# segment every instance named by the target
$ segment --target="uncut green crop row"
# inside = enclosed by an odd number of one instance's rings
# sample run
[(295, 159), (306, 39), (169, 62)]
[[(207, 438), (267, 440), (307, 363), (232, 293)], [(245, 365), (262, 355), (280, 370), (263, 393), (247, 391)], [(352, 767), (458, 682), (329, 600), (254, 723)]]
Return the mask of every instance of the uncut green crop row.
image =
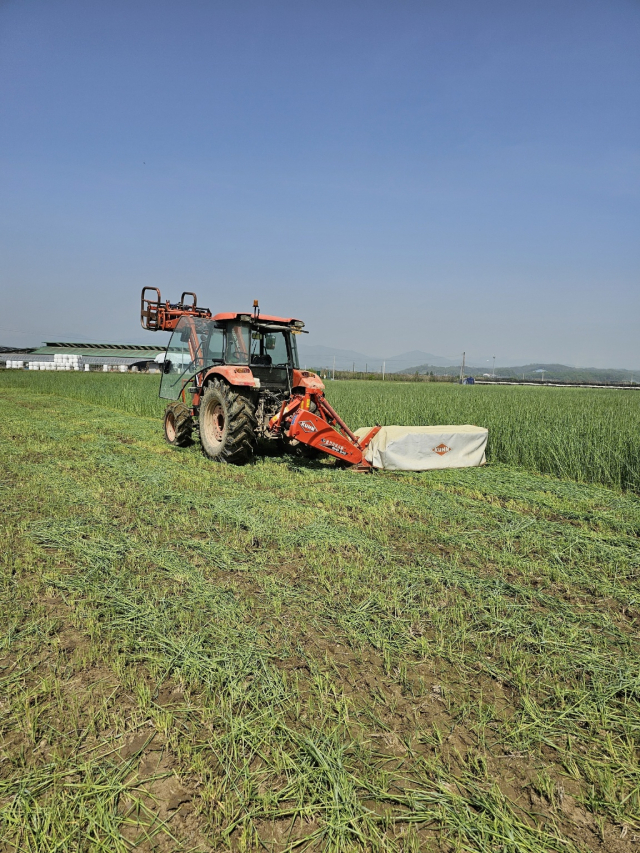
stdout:
[[(602, 389), (460, 386), (447, 384), (370, 382), (354, 381), (327, 382), (327, 396), (349, 425), (356, 428), (375, 424), (454, 424), (471, 423), (489, 428), (488, 460), (521, 466), (527, 470), (638, 491), (640, 487), (640, 391)], [(2, 374), (0, 386), (24, 388), (25, 393), (54, 394), (102, 405), (141, 416), (161, 417), (165, 403), (157, 397), (158, 377), (143, 375), (32, 373), (7, 371)]]

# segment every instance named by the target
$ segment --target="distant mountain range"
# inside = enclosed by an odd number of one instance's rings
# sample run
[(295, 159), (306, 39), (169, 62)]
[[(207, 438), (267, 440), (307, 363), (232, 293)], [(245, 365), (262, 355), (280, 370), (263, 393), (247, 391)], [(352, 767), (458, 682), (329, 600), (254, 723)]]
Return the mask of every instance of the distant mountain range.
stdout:
[(389, 357), (374, 355), (369, 355), (354, 351), (316, 345), (308, 345), (298, 339), (298, 348), (301, 366), (332, 369), (335, 360), (335, 369), (341, 371), (354, 369), (361, 372), (366, 370), (380, 372), (384, 361), (386, 372), (400, 372), (417, 364), (428, 364), (440, 367), (450, 367), (461, 362), (416, 350)]
[[(453, 359), (415, 350), (388, 357), (366, 354), (355, 351), (317, 345), (307, 345), (300, 341), (298, 345), (301, 366), (318, 369), (330, 369), (335, 365), (337, 371), (381, 372), (383, 363), (387, 373), (424, 374), (432, 372), (437, 375), (458, 375), (461, 365), (461, 358)], [(544, 379), (552, 381), (595, 382), (603, 383), (640, 381), (640, 372), (616, 368), (578, 368), (560, 364), (531, 363), (522, 365), (496, 368), (496, 374), (498, 378), (541, 379), (544, 371)], [(477, 359), (485, 362), (482, 366), (466, 364), (465, 375), (481, 376), (491, 372), (491, 359)]]
[[(496, 368), (495, 374), (497, 378), (555, 381), (566, 382), (605, 383), (640, 382), (640, 371), (632, 371), (624, 369), (608, 368), (577, 368), (559, 364), (533, 363), (519, 366)], [(426, 364), (398, 371), (407, 374), (424, 374), (432, 372), (437, 374), (452, 375), (458, 375), (461, 366), (449, 367), (442, 367)], [(465, 375), (477, 376), (487, 375), (490, 371), (485, 367), (466, 366)]]

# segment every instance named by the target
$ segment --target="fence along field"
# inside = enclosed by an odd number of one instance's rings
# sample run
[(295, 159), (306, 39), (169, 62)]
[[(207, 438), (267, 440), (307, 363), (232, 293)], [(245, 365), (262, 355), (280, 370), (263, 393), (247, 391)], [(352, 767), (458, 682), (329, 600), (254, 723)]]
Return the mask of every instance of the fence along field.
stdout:
[[(327, 395), (351, 428), (396, 423), (400, 425), (470, 423), (489, 428), (488, 460), (522, 467), (530, 471), (640, 491), (640, 392), (625, 390), (504, 387), (464, 387), (448, 384), (374, 382), (370, 381), (328, 381)], [(161, 417), (166, 403), (157, 397), (158, 377), (141, 375), (26, 374), (12, 371), (2, 375), (2, 387), (24, 388), (26, 392), (62, 395), (142, 416)]]
[[(0, 850), (151, 851), (273, 850), (518, 853), (636, 850), (640, 825), (639, 737), (640, 501), (635, 493), (531, 473), (496, 461), (483, 469), (364, 476), (337, 470), (330, 464), (266, 457), (242, 468), (210, 464), (195, 447), (175, 451), (162, 441), (156, 377), (8, 373), (0, 375), (0, 542), (0, 817)], [(509, 416), (505, 450), (522, 411), (528, 412), (526, 437), (535, 441), (535, 424), (586, 417), (589, 401), (594, 439), (624, 413), (631, 433), (635, 396), (536, 389), (454, 389), (438, 398), (425, 387), (421, 414), (411, 411), (411, 399), (379, 385), (330, 383), (330, 393), (354, 427), (378, 420), (471, 420), (490, 426)]]

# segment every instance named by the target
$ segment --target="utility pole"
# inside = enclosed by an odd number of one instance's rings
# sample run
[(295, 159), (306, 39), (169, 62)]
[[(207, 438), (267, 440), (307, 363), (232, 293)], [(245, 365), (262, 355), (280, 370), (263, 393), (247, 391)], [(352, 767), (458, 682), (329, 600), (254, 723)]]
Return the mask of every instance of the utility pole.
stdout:
[(460, 382), (462, 383), (464, 376), (465, 362), (466, 352), (463, 352), (462, 363), (461, 369), (460, 372)]
[(493, 357), (492, 377), (493, 378), (495, 378), (495, 354)]
[(365, 363), (365, 376), (368, 372), (368, 365), (369, 364)]
[(335, 356), (334, 354), (333, 361), (333, 371), (332, 380), (335, 380)]
[(353, 362), (352, 365), (352, 373), (355, 374), (355, 362)]

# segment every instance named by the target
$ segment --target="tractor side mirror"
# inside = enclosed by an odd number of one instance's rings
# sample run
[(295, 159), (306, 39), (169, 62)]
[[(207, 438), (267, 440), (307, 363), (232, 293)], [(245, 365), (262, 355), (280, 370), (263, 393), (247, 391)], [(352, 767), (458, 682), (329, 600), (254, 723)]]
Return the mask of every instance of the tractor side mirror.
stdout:
[(170, 373), (172, 368), (172, 364), (171, 360), (165, 358), (162, 369), (164, 374), (168, 374)]
[(276, 345), (276, 336), (272, 334), (266, 334), (265, 337), (265, 347), (267, 350), (271, 350), (275, 349)]

